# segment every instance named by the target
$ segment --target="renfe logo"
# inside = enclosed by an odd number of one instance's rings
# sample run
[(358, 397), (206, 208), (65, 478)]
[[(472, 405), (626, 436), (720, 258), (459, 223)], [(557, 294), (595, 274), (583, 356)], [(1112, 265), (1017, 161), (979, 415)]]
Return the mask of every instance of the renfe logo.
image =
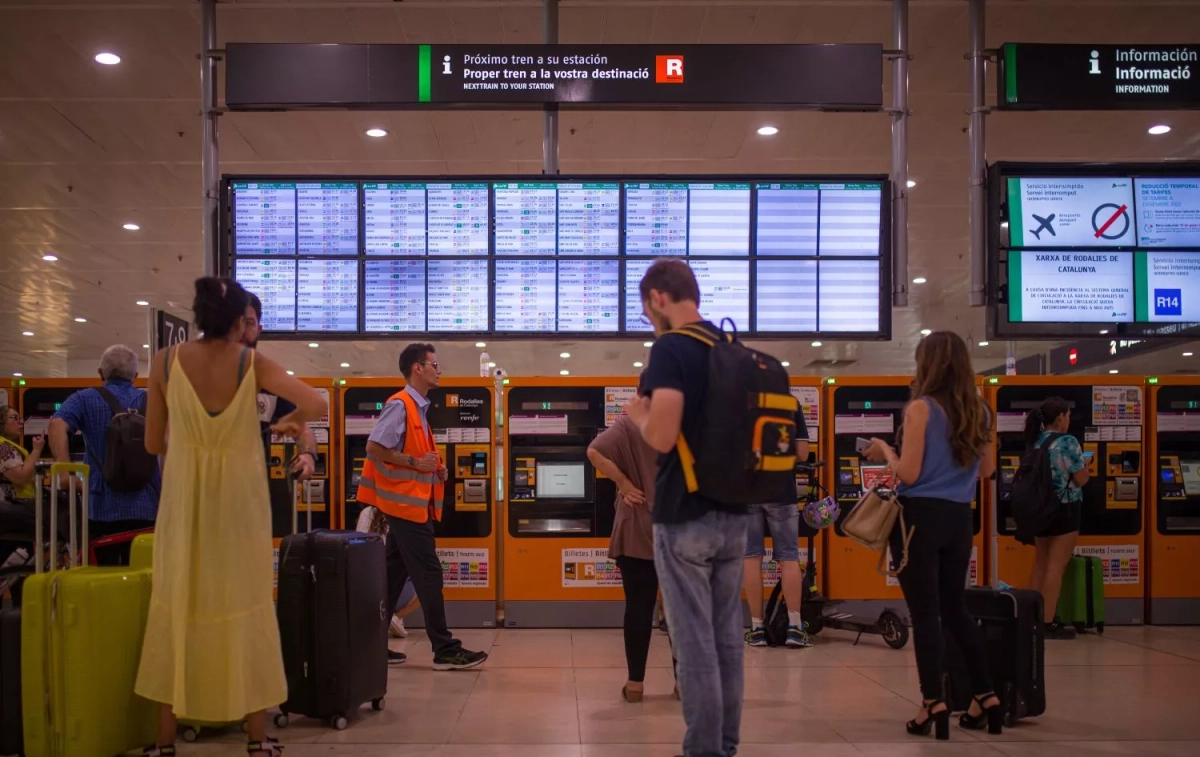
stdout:
[(684, 83), (684, 58), (680, 55), (658, 55), (656, 59), (656, 83), (679, 84)]
[(1160, 289), (1156, 288), (1154, 291), (1154, 314), (1157, 316), (1182, 316), (1182, 304), (1181, 289)]
[(460, 399), (459, 395), (455, 394), (447, 395), (447, 407), (455, 408), (460, 406)]

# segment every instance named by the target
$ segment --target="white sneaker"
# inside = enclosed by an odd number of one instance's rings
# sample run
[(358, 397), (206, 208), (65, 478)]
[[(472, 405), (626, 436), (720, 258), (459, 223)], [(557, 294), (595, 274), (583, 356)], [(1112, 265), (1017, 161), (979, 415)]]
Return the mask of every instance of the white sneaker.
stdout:
[(393, 638), (406, 638), (410, 635), (405, 627), (402, 619), (394, 615), (392, 616), (389, 628), (389, 636)]

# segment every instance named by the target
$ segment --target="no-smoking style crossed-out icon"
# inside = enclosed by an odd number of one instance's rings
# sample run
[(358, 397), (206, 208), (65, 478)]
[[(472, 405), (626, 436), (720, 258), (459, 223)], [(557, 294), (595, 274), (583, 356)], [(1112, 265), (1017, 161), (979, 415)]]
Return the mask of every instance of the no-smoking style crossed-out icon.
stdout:
[(1130, 223), (1127, 206), (1123, 204), (1119, 205), (1115, 203), (1104, 203), (1097, 207), (1092, 214), (1092, 227), (1096, 238), (1102, 238), (1108, 240), (1119, 240), (1129, 231)]

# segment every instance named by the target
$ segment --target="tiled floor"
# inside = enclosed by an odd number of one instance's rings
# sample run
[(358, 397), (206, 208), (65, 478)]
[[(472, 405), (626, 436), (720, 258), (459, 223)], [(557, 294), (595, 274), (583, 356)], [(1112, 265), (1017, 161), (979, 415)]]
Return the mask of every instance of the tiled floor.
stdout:
[[(1048, 713), (993, 738), (954, 727), (950, 744), (906, 736), (902, 723), (914, 714), (918, 691), (911, 647), (896, 652), (871, 639), (854, 646), (849, 635), (826, 631), (810, 650), (746, 649), (746, 703), (741, 754), (747, 757), (816, 757), (952, 755), (966, 757), (1068, 754), (1077, 757), (1121, 754), (1154, 757), (1194, 757), (1200, 753), (1200, 628), (1109, 628), (1103, 637), (1089, 635), (1073, 642), (1048, 642), (1047, 656)], [(645, 702), (627, 705), (619, 697), (625, 674), (621, 636), (618, 630), (509, 630), (460, 632), (467, 647), (489, 649), (491, 660), (477, 672), (433, 673), (428, 642), (418, 633), (392, 646), (411, 655), (408, 664), (392, 670), (386, 710), (377, 714), (366, 708), (346, 731), (336, 732), (299, 718), (279, 734), (290, 757), (666, 757), (679, 754), (683, 726), (678, 703), (670, 697), (672, 682), (666, 637), (655, 633)], [(179, 750), (186, 757), (230, 757), (244, 753), (240, 734), (226, 734)]]

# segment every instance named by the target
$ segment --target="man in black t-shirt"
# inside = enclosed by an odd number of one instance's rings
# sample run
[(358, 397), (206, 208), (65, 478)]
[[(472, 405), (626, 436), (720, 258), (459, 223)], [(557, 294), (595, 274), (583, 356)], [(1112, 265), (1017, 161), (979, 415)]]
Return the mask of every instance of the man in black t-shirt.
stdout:
[(743, 698), (742, 580), (748, 521), (745, 507), (716, 501), (687, 490), (676, 443), (681, 432), (694, 450), (706, 428), (702, 408), (707, 389), (709, 346), (689, 336), (669, 332), (688, 324), (697, 324), (719, 337), (720, 331), (699, 314), (700, 294), (694, 274), (682, 259), (656, 260), (639, 283), (644, 315), (659, 336), (651, 351), (644, 377), (647, 396), (632, 398), (625, 409), (648, 443), (661, 454), (653, 513), (655, 559), (674, 648), (678, 659), (678, 678), (687, 730), (683, 745), (685, 757), (731, 757), (738, 749)]
[[(271, 426), (296, 409), (289, 401), (263, 390), (257, 394), (257, 404), (264, 449), (264, 458), (270, 468), (270, 450), (272, 438)], [(267, 479), (271, 493), (273, 534), (278, 537), (291, 533), (292, 519), (293, 495), (283, 480)], [(290, 472), (295, 480), (304, 481), (309, 479), (315, 474), (317, 449), (313, 432), (307, 427), (295, 441), (295, 461)], [(242, 341), (247, 347), (256, 348), (262, 329), (262, 304), (258, 296), (249, 293), (250, 303), (245, 312), (246, 326)], [(289, 507), (281, 508), (277, 506), (277, 502), (287, 502)]]

